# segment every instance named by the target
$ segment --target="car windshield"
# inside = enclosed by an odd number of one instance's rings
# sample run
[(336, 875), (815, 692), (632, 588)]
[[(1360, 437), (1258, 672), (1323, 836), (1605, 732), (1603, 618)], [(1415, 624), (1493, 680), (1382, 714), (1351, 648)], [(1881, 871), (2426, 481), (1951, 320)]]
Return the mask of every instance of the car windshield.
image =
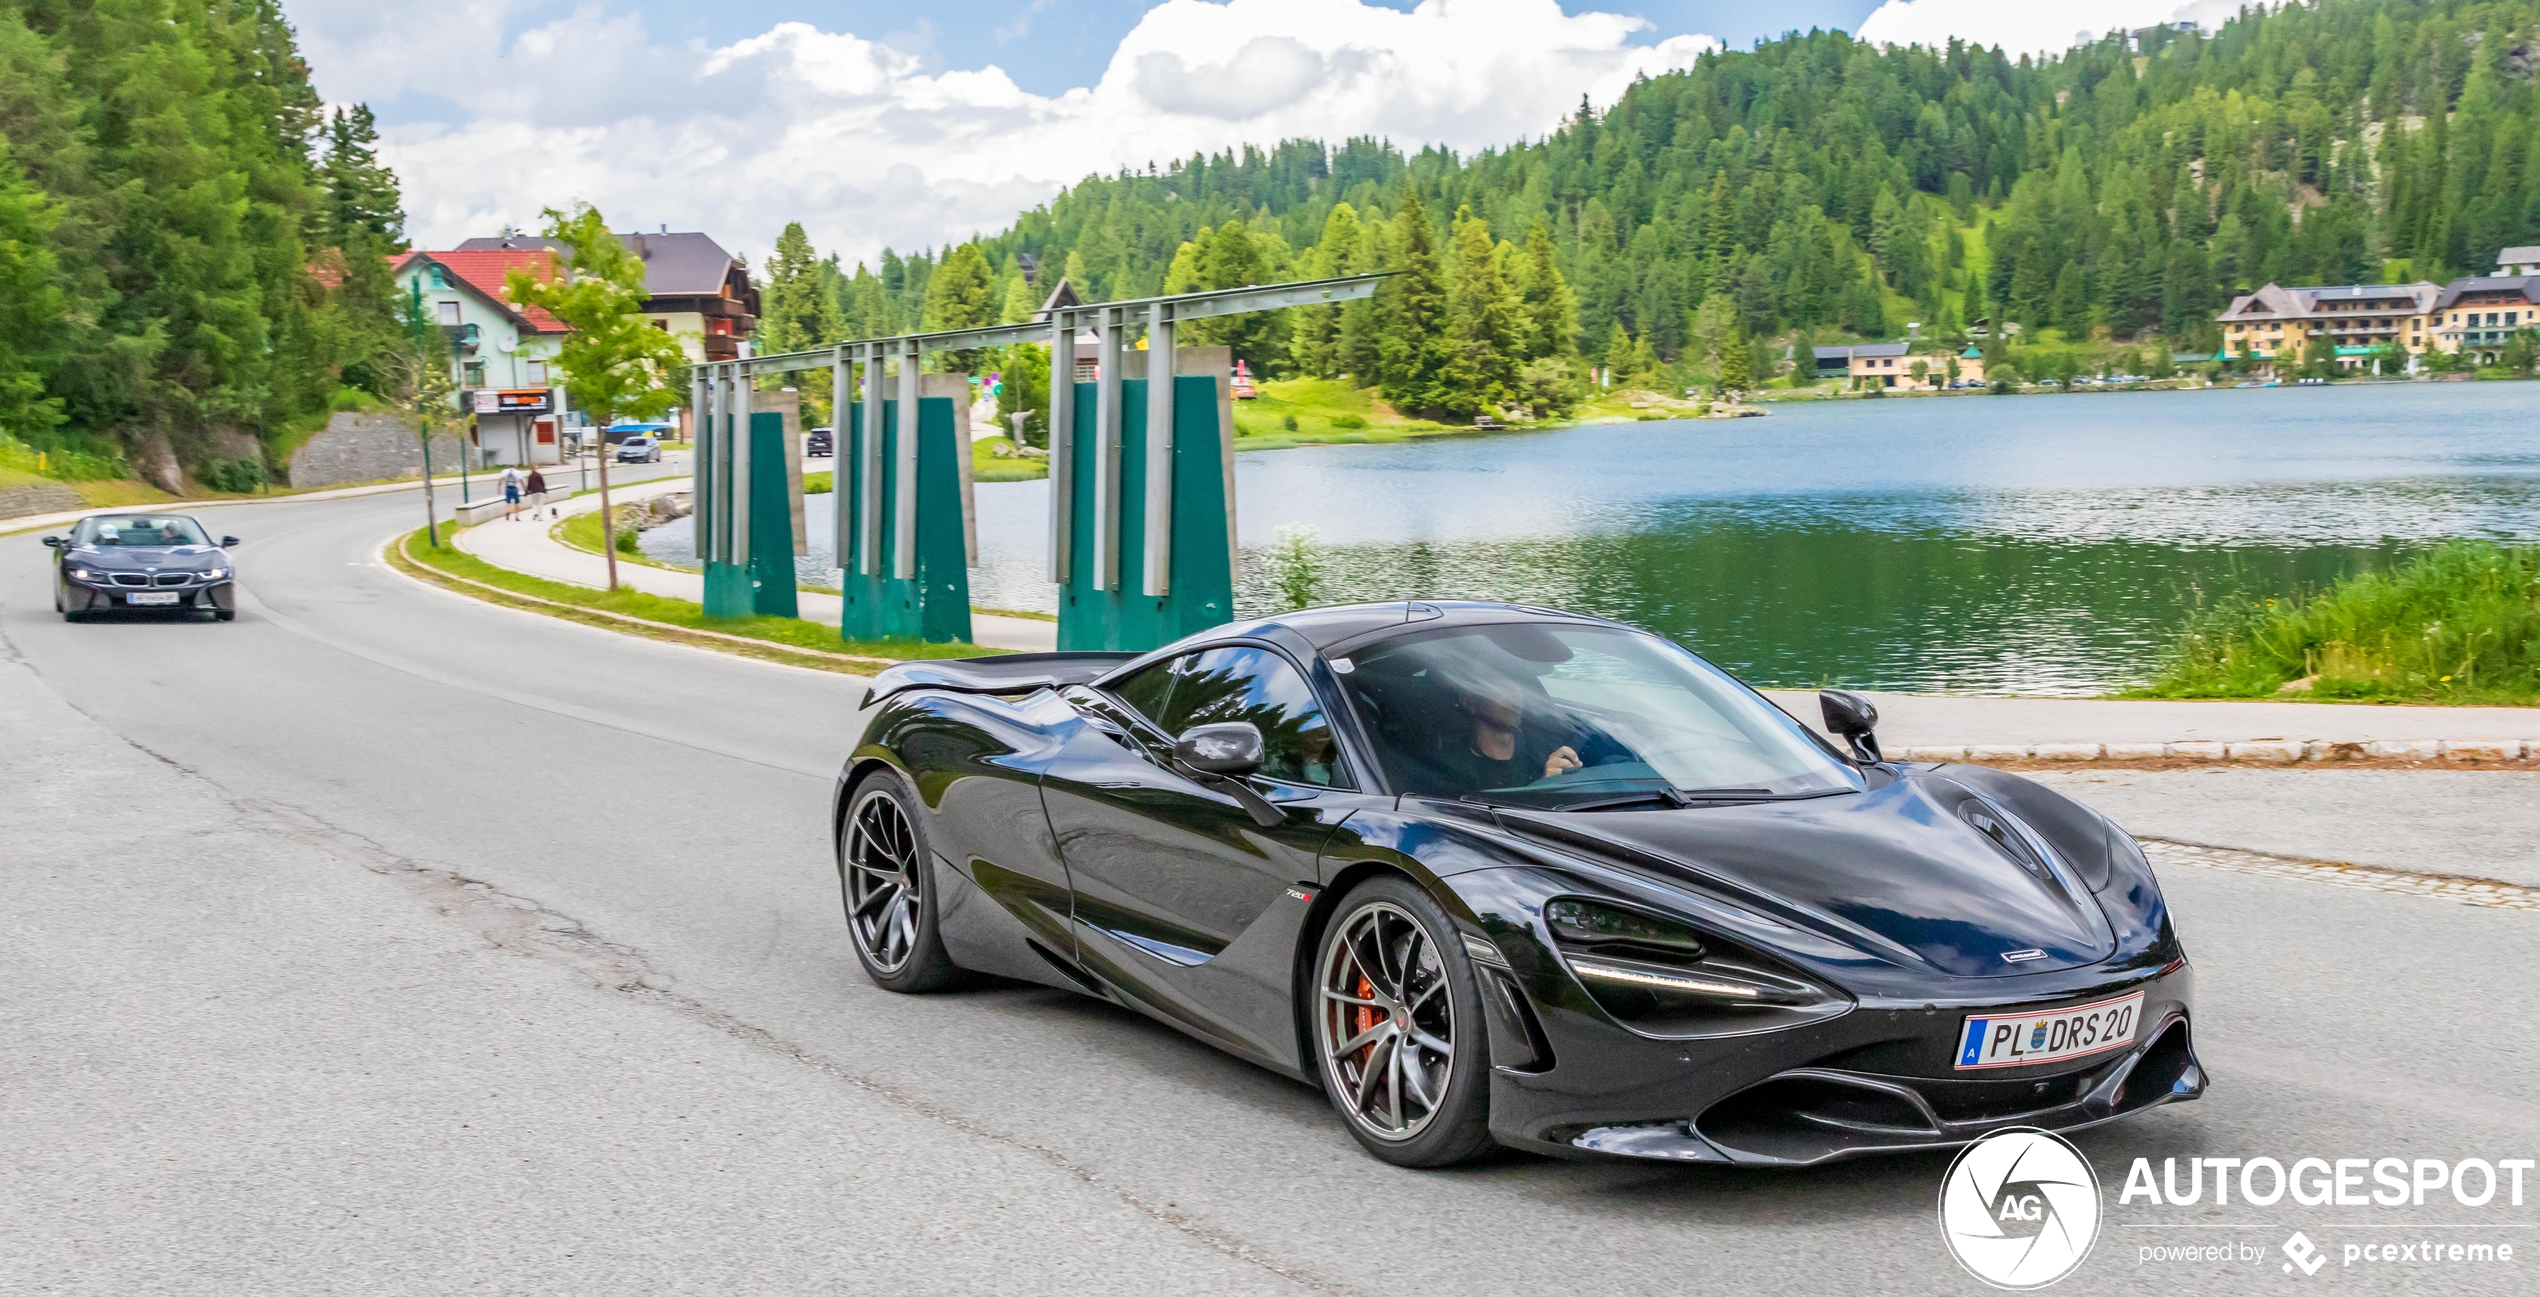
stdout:
[(1860, 790), (1861, 778), (1785, 714), (1725, 674), (1664, 639), (1616, 628), (1548, 626), (1537, 623), (1444, 629), (1387, 640), (1333, 663), (1365, 723), (1390, 780), (1400, 792), (1550, 806), (1688, 792), (1754, 797), (1801, 797)]
[(73, 540), (76, 545), (106, 547), (164, 547), (209, 545), (206, 536), (192, 519), (180, 516), (108, 516), (82, 519), (74, 530)]

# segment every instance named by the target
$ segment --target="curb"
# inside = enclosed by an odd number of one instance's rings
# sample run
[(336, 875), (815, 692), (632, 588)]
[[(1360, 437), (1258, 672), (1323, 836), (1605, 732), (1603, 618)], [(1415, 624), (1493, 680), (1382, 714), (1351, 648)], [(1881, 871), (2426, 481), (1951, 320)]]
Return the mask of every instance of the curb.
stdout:
[(2159, 742), (1920, 745), (1898, 747), (1892, 756), (1900, 761), (2040, 764), (2149, 763), (2280, 765), (2311, 763), (2417, 763), (2428, 762), (2521, 763), (2540, 758), (2540, 740), (2457, 739), (2365, 740), (2301, 740), (2263, 739), (2239, 741), (2198, 740)]

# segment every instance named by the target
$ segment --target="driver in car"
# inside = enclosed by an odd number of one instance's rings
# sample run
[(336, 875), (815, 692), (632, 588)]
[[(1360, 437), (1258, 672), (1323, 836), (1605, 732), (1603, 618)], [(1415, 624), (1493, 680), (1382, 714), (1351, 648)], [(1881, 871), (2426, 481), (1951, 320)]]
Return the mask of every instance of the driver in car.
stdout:
[(1471, 740), (1462, 754), (1450, 749), (1439, 754), (1441, 763), (1469, 788), (1506, 788), (1526, 785), (1580, 768), (1584, 764), (1574, 748), (1551, 738), (1527, 734), (1525, 708), (1517, 691), (1495, 681), (1469, 683), (1457, 691), (1457, 706), (1471, 721)]

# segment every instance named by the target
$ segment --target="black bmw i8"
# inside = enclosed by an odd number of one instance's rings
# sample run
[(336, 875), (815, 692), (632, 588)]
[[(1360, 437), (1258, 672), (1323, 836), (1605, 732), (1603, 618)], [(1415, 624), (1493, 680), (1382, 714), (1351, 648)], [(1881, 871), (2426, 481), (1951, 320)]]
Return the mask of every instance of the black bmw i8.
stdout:
[(1119, 1001), (1245, 1059), (1321, 1086), (1363, 1147), (1397, 1165), (1445, 1166), (1502, 1145), (1560, 1155), (1785, 1166), (1964, 1143), (2007, 1125), (2070, 1131), (2204, 1093), (2190, 1031), (2192, 975), (2145, 855), (2110, 821), (2034, 781), (1984, 767), (1884, 761), (1867, 700), (1830, 690), (1820, 700), (1840, 749), (1734, 678), (1663, 638), (1594, 618), (1495, 603), (1399, 603), (1310, 610), (1221, 628), (1146, 654), (1064, 653), (902, 664), (876, 677), (867, 732), (843, 768), (832, 815), (848, 928), (869, 977), (895, 992), (936, 990), (975, 970)]
[(79, 519), (68, 536), (46, 536), (43, 543), (56, 550), (55, 609), (74, 622), (92, 613), (128, 610), (207, 612), (221, 622), (235, 619), (236, 567), (226, 550), (239, 542), (235, 536), (222, 536), (216, 545), (195, 519), (179, 514), (100, 514)]

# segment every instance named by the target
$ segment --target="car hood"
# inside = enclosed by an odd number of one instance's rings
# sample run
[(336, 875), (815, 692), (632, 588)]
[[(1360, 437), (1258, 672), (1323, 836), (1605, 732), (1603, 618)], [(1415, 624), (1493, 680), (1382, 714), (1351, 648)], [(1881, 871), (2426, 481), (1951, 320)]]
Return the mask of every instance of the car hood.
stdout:
[[(2072, 867), (2048, 849), (2043, 870), (2022, 863), (1962, 820), (1961, 809), (1972, 798), (1999, 819), (2009, 813), (1953, 781), (1912, 779), (1860, 793), (1786, 802), (1676, 809), (1501, 813), (1511, 828), (1539, 827), (1574, 846), (1604, 849), (1625, 863), (1685, 882), (1905, 967), (1920, 964), (1955, 976), (2010, 976), (2083, 966), (2112, 956), (2117, 945), (2108, 921)], [(2005, 954), (2043, 952), (2012, 963)]]
[(224, 566), (223, 553), (217, 546), (132, 547), (121, 546), (101, 546), (67, 551), (68, 562), (101, 570), (116, 571), (194, 571), (213, 566)]

